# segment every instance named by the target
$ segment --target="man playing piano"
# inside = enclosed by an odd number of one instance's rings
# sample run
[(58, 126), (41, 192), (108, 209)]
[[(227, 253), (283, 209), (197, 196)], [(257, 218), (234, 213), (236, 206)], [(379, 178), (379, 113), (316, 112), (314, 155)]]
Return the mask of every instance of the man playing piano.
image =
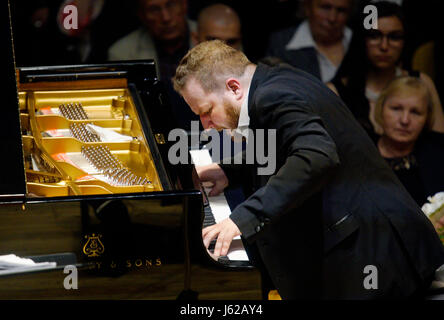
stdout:
[(286, 65), (269, 66), (251, 63), (243, 53), (232, 48), (220, 41), (215, 40), (202, 43), (190, 50), (180, 62), (173, 80), (175, 90), (180, 93), (193, 112), (199, 115), (204, 128), (229, 129), (267, 129), (276, 129), (276, 171), (271, 177), (259, 177), (256, 170), (251, 172), (242, 165), (212, 165), (198, 170), (201, 180), (215, 183), (211, 194), (221, 193), (225, 187), (236, 182), (251, 182), (255, 188), (244, 202), (233, 210), (229, 218), (202, 231), (205, 246), (217, 237), (214, 255), (226, 255), (233, 237), (241, 235), (253, 254), (249, 257), (272, 282), (283, 299), (358, 299), (423, 297), (431, 283), (436, 269), (444, 263), (444, 249), (430, 222), (405, 190), (381, 157), (372, 142), (339, 98), (322, 83), (311, 75)]

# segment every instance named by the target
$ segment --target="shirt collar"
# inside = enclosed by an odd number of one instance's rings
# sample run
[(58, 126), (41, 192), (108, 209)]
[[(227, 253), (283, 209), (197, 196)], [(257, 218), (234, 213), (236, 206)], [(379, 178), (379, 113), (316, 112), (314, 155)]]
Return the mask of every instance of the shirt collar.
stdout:
[[(286, 46), (286, 50), (296, 50), (304, 48), (316, 48), (316, 44), (313, 38), (309, 25), (308, 20), (304, 20), (299, 26), (296, 30), (293, 36)], [(342, 40), (345, 50), (347, 50), (349, 46), (351, 39), (352, 35), (352, 31), (349, 27), (345, 26), (344, 31), (344, 35)]]
[(250, 121), (250, 118), (248, 112), (248, 104), (250, 87), (248, 87), (246, 96), (245, 96), (241, 106), (239, 118), (238, 123), (238, 125), (236, 129), (232, 130), (232, 135), (236, 137), (238, 135), (240, 135), (248, 139), (248, 129)]
[(247, 90), (247, 93), (242, 103), (240, 113), (238, 124), (238, 128), (241, 127), (248, 127), (249, 125), (250, 119), (248, 113), (248, 105), (249, 91), (249, 87)]

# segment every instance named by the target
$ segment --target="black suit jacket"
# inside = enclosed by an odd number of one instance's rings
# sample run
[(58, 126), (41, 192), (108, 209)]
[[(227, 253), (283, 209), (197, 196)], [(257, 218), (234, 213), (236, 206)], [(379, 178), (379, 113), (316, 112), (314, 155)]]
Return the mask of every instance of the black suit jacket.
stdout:
[(275, 32), (271, 34), (266, 54), (268, 56), (276, 57), (291, 65), (309, 73), (320, 79), (321, 78), (319, 62), (318, 62), (316, 50), (313, 48), (303, 48), (295, 50), (286, 49), (286, 47), (296, 31), (299, 25), (297, 26), (291, 27)]
[[(230, 217), (239, 227), (245, 240), (257, 248), (258, 255), (251, 258), (262, 264), (283, 298), (338, 298), (361, 299), (384, 297), (409, 297), (428, 285), (435, 271), (444, 261), (444, 249), (432, 225), (403, 187), (392, 171), (380, 156), (374, 144), (341, 100), (320, 81), (303, 71), (286, 66), (269, 67), (259, 63), (250, 86), (248, 106), (250, 121), (250, 129), (277, 129), (277, 171), (270, 177), (252, 176), (251, 180), (255, 191), (233, 211)], [(246, 181), (244, 168), (240, 174), (235, 166), (222, 166), (231, 182), (237, 180)], [(376, 266), (377, 274), (373, 274), (373, 288), (365, 285), (371, 275), (365, 266)]]

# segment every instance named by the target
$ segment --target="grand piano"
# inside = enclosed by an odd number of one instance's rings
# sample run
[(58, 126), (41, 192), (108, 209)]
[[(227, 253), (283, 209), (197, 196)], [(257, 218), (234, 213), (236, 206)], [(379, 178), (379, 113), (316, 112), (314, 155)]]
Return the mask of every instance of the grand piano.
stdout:
[[(262, 294), (259, 275), (249, 261), (241, 240), (236, 238), (227, 257), (214, 258), (203, 245), (201, 231), (203, 227), (217, 222), (231, 213), (225, 197), (208, 198), (197, 177), (193, 163), (209, 161), (205, 153), (191, 151), (189, 164), (172, 165), (168, 159), (168, 151), (173, 142), (167, 140), (168, 134), (175, 126), (170, 117), (171, 109), (163, 85), (158, 79), (154, 61), (130, 61), (99, 64), (34, 67), (16, 67), (8, 2), (2, 5), (2, 39), (7, 39), (7, 58), (3, 64), (6, 79), (0, 136), (3, 153), (0, 174), (0, 256), (11, 255), (34, 262), (35, 266), (0, 269), (0, 299), (197, 299), (260, 299)], [(64, 284), (73, 267), (77, 272), (78, 288), (70, 291)]]

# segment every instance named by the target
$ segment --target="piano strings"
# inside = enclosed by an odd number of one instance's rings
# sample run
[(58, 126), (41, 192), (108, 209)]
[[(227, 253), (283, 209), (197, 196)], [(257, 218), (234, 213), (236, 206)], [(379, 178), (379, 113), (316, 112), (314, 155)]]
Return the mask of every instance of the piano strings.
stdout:
[[(94, 145), (90, 146), (82, 145), (81, 150), (82, 155), (87, 159), (89, 163), (105, 176), (112, 184), (120, 186), (148, 185), (153, 184), (149, 179), (136, 175), (112, 154), (108, 146), (98, 145)], [(59, 109), (60, 113), (68, 120), (87, 120), (89, 119), (81, 103), (74, 103), (60, 104)], [(72, 136), (83, 142), (101, 142), (100, 137), (96, 134), (87, 129), (86, 123), (71, 123), (69, 127)]]

